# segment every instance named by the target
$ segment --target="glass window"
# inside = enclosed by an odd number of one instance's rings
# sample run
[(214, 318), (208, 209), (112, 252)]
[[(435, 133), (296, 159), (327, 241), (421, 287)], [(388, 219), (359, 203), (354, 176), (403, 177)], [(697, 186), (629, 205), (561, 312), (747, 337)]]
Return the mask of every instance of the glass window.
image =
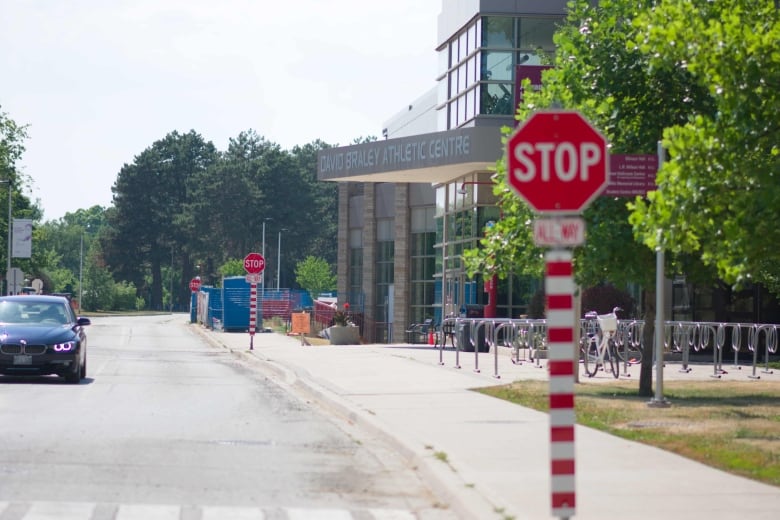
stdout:
[(458, 44), (457, 40), (454, 40), (449, 43), (448, 47), (449, 51), (449, 61), (448, 68), (452, 67), (457, 63), (458, 49)]
[(459, 57), (458, 62), (463, 61), (469, 53), (469, 48), (467, 42), (467, 32), (463, 32), (458, 38), (459, 42)]
[(349, 227), (363, 227), (364, 196), (363, 195), (349, 196)]
[(349, 230), (349, 247), (353, 248), (357, 248), (362, 247), (363, 239), (363, 228), (355, 228)]
[(457, 71), (459, 69), (455, 69), (449, 73), (449, 94), (448, 99), (455, 97), (457, 93), (457, 80), (458, 76)]
[(358, 294), (362, 293), (363, 252), (363, 248), (350, 248), (349, 278), (348, 283), (351, 294)]
[(482, 46), (494, 48), (510, 48), (514, 47), (514, 18), (510, 17), (484, 17), (482, 21)]
[(411, 233), (418, 233), (435, 230), (434, 213), (435, 211), (433, 207), (420, 207), (411, 209)]
[(514, 114), (512, 98), (513, 99), (511, 88), (512, 84), (502, 84), (484, 84), (480, 85), (480, 114), (487, 114), (510, 115)]
[(472, 57), (467, 61), (466, 66), (466, 87), (473, 85), (476, 80), (476, 58)]
[[(378, 241), (376, 245), (376, 261), (375, 265), (376, 279), (375, 291), (376, 297), (376, 314), (375, 318), (378, 325), (384, 322), (388, 315), (388, 306), (389, 286), (394, 282), (394, 249), (395, 245), (393, 241), (382, 241), (378, 236)], [(392, 223), (391, 219), (377, 223), (378, 230), (385, 227), (388, 222)]]
[(513, 69), (512, 52), (483, 51), (481, 62), (481, 80), (506, 81), (512, 81)]
[(413, 233), (411, 237), (410, 262), (410, 318), (412, 322), (419, 322), (434, 315), (435, 287), (434, 273), (436, 264), (436, 251), (435, 247), (436, 235), (435, 231), (420, 233)]
[(395, 183), (377, 183), (375, 186), (375, 215), (377, 219), (391, 217), (395, 215)]
[(377, 241), (390, 241), (394, 240), (394, 219), (382, 219), (377, 221), (376, 231), (377, 233)]
[(560, 23), (561, 19), (555, 18), (521, 18), (519, 21), (519, 43), (518, 47), (524, 50), (534, 51), (538, 49), (550, 53), (554, 52), (555, 48), (553, 41), (553, 35), (556, 29), (556, 25)]
[(435, 216), (439, 217), (444, 215), (446, 203), (446, 198), (448, 187), (447, 185), (442, 185), (436, 188), (436, 209)]

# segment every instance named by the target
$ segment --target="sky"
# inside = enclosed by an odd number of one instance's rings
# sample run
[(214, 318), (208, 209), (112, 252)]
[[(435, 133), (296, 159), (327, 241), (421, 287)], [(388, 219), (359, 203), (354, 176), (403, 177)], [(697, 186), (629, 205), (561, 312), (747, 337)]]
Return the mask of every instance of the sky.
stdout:
[(0, 0), (0, 112), (20, 125), (28, 125), (25, 154), (17, 165), (33, 182), (26, 194), (41, 204), (46, 222), (82, 208), (112, 205), (111, 189), (122, 167), (168, 133), (195, 131), (223, 151), (231, 138), (248, 129), (287, 150), (320, 139), (330, 144), (350, 145), (355, 138), (373, 135), (381, 138), (382, 124), (434, 86), (438, 63), (435, 50), (440, 0), (71, 0)]

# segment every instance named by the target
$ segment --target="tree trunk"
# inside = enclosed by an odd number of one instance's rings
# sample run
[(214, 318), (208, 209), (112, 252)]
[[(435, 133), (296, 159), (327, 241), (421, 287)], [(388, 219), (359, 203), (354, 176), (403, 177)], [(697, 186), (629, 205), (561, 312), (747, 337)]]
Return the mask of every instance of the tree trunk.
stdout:
[(640, 397), (653, 397), (652, 377), (654, 345), (654, 332), (656, 313), (655, 290), (644, 290), (644, 325), (642, 337), (642, 360), (640, 368), (640, 374), (639, 389), (638, 393)]

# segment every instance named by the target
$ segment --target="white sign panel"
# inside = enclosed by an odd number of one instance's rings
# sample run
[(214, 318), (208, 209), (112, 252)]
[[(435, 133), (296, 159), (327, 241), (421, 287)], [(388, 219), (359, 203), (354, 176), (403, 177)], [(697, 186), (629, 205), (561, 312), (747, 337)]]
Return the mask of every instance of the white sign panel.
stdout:
[(21, 269), (16, 267), (13, 267), (6, 272), (6, 277), (8, 292), (8, 294), (17, 294), (21, 291), (24, 286), (24, 273)]
[(559, 218), (537, 219), (534, 222), (534, 243), (538, 246), (576, 246), (584, 243), (585, 235), (585, 224), (583, 219), (576, 217)]
[(13, 219), (12, 255), (12, 257), (19, 258), (31, 258), (32, 229), (33, 227), (31, 219)]
[(245, 274), (245, 278), (248, 283), (260, 283), (262, 279), (262, 274), (258, 273), (250, 273), (246, 275)]

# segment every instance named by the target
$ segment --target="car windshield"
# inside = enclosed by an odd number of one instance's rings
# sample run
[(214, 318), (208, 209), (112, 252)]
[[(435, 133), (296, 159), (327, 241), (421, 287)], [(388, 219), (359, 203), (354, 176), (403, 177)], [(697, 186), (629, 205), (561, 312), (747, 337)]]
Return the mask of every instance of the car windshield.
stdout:
[(62, 304), (55, 302), (32, 302), (2, 301), (0, 304), (0, 322), (10, 324), (33, 324), (50, 325), (65, 324), (69, 322), (69, 319), (66, 307)]

